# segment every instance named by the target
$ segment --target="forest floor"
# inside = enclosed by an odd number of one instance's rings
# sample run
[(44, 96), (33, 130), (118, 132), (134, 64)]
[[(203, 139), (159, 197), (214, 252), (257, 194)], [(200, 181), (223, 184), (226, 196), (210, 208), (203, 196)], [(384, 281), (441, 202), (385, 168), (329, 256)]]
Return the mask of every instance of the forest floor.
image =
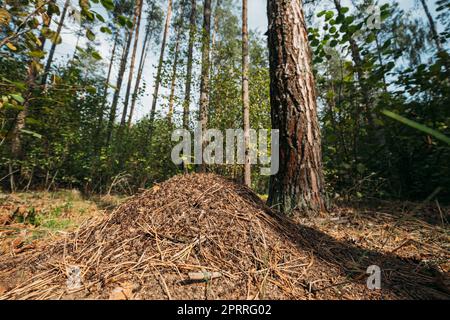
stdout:
[[(387, 202), (379, 201), (336, 204), (329, 213), (314, 217), (288, 219), (275, 214), (250, 190), (215, 175), (191, 175), (175, 177), (140, 194), (130, 198), (110, 196), (84, 198), (79, 192), (71, 190), (9, 194), (0, 194), (0, 299), (286, 299), (450, 299), (450, 246), (449, 221), (450, 208), (434, 203)], [(371, 265), (381, 266), (381, 290), (368, 290), (366, 269)], [(83, 280), (81, 288), (67, 290), (68, 266), (80, 266)]]

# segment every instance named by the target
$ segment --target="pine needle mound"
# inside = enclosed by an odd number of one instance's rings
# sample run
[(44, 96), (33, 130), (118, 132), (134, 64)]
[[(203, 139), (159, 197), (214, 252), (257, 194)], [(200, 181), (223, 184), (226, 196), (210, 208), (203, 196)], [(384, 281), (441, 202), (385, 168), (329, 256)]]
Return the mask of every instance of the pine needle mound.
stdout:
[[(73, 233), (36, 252), (12, 258), (0, 257), (0, 285), (4, 286), (0, 299), (326, 299), (425, 297), (446, 297), (444, 291), (432, 287), (434, 274), (420, 273), (414, 264), (363, 251), (358, 262), (345, 247), (334, 247), (332, 240), (315, 231), (300, 226), (270, 210), (251, 190), (219, 176), (211, 174), (193, 174), (175, 177), (136, 196), (117, 208), (112, 214), (102, 219), (90, 220)], [(390, 283), (395, 290), (372, 291), (367, 289), (365, 273), (370, 257), (388, 266), (394, 264), (398, 274)], [(69, 272), (75, 266), (81, 270), (81, 286), (77, 288), (67, 287)], [(399, 289), (405, 282), (414, 281), (414, 290)]]

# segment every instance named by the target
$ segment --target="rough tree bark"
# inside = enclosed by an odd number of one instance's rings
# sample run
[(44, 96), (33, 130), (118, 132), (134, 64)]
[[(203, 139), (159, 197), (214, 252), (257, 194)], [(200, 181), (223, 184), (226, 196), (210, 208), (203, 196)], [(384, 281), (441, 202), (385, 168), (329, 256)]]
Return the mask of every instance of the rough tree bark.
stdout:
[(321, 140), (317, 114), (317, 107), (314, 78), (311, 63), (311, 52), (308, 41), (307, 29), (301, 2), (297, 0), (268, 0), (268, 16), (269, 24), (268, 37), (270, 58), (271, 94), (271, 108), (272, 128), (280, 130), (279, 172), (271, 177), (268, 203), (284, 214), (289, 214), (295, 210), (313, 212), (317, 212), (325, 209), (324, 194), (324, 183), (321, 153)]
[[(210, 51), (211, 29), (211, 0), (204, 0), (204, 15), (202, 35), (202, 65), (201, 74), (200, 95), (199, 118), (200, 123), (202, 127), (203, 133), (207, 128), (208, 119), (209, 97), (209, 86), (210, 64)], [(206, 165), (203, 160), (202, 163), (199, 167), (199, 172), (206, 172)], [(205, 146), (202, 142), (202, 155)]]
[(189, 125), (189, 115), (191, 96), (192, 71), (193, 61), (193, 52), (195, 39), (196, 29), (196, 0), (191, 0), (190, 23), (189, 41), (188, 48), (188, 54), (186, 70), (185, 96), (183, 106), (183, 128), (187, 129)]
[[(134, 16), (135, 24), (135, 33), (134, 38), (135, 38), (131, 60), (127, 87), (126, 91), (124, 104), (122, 116), (120, 126), (124, 127), (126, 123), (126, 119), (128, 112), (128, 107), (131, 89), (134, 74), (134, 70), (138, 46), (140, 29), (142, 12), (143, 6), (143, 0), (137, 0)], [(137, 18), (137, 23), (135, 22)]]
[(249, 50), (248, 27), (248, 9), (247, 0), (243, 0), (242, 3), (242, 91), (243, 113), (244, 135), (245, 156), (244, 173), (244, 182), (246, 186), (251, 187), (251, 179), (250, 146), (250, 129), (249, 96)]

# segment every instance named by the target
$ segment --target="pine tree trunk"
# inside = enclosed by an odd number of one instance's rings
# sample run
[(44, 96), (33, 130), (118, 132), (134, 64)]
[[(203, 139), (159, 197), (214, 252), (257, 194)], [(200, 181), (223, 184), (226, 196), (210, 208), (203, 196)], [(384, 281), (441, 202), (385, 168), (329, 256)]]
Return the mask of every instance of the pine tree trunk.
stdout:
[[(150, 40), (152, 39), (153, 34), (153, 30), (147, 29), (142, 48), (139, 65), (138, 69), (138, 73), (136, 78), (134, 90), (132, 96), (130, 111), (128, 119), (127, 125), (130, 129), (133, 116), (136, 102), (142, 76), (145, 63), (148, 53)], [(155, 5), (153, 2), (150, 11), (152, 13), (155, 9)]]
[(114, 126), (114, 122), (116, 118), (117, 107), (124, 76), (125, 71), (128, 57), (131, 45), (134, 25), (127, 34), (122, 54), (121, 61), (117, 78), (116, 85), (112, 102), (108, 124), (106, 145), (108, 146), (111, 140)]
[(309, 45), (306, 25), (301, 2), (296, 0), (268, 0), (268, 14), (269, 26), (268, 37), (270, 58), (271, 94), (271, 106), (272, 128), (280, 130), (279, 172), (271, 177), (268, 203), (284, 214), (288, 214), (296, 210), (317, 212), (325, 209), (324, 194), (324, 183), (321, 153), (321, 140), (318, 120), (314, 78), (311, 62), (311, 51)]
[(182, 3), (180, 13), (181, 15), (176, 28), (176, 37), (174, 61), (173, 63), (171, 81), (171, 86), (169, 100), (169, 105), (167, 118), (168, 118), (169, 123), (172, 123), (174, 109), (175, 91), (177, 75), (177, 71), (179, 56), (179, 50), (181, 37), (184, 26), (184, 18), (185, 0), (183, 0)]
[(214, 63), (216, 44), (216, 37), (219, 27), (219, 12), (221, 5), (221, 0), (217, 0), (216, 3), (214, 13), (214, 21), (211, 39), (211, 60), (210, 64), (211, 66), (210, 70), (212, 79), (214, 76)]
[[(208, 118), (209, 100), (209, 94), (210, 58), (210, 51), (211, 29), (211, 0), (204, 0), (204, 17), (202, 35), (202, 67), (201, 74), (200, 95), (199, 118), (203, 132), (207, 129)], [(200, 172), (206, 172), (206, 165), (203, 160), (199, 168)], [(202, 142), (202, 155), (205, 146)]]
[[(137, 0), (135, 9), (134, 20), (133, 24), (135, 25), (135, 38), (131, 61), (129, 73), (128, 83), (126, 91), (123, 112), (120, 125), (122, 127), (124, 127), (126, 123), (126, 119), (128, 112), (128, 108), (129, 100), (131, 89), (133, 79), (136, 57), (138, 46), (139, 37), (141, 20), (143, 5), (143, 0)], [(137, 24), (135, 23), (137, 18)]]
[(191, 0), (190, 25), (189, 40), (188, 51), (188, 55), (186, 71), (185, 96), (183, 107), (183, 128), (188, 129), (189, 125), (189, 118), (191, 95), (192, 72), (193, 60), (193, 52), (195, 39), (196, 29), (196, 0)]
[(242, 3), (242, 90), (243, 112), (244, 134), (245, 155), (244, 174), (244, 182), (246, 186), (251, 187), (251, 179), (250, 146), (250, 129), (249, 96), (249, 50), (248, 27), (248, 11), (247, 0), (243, 0)]
[(150, 114), (150, 122), (149, 139), (151, 139), (153, 130), (153, 124), (155, 116), (160, 84), (161, 84), (161, 77), (165, 51), (170, 25), (171, 18), (172, 14), (172, 0), (168, 0), (167, 14), (165, 24), (164, 32), (161, 47), (160, 55), (155, 83), (154, 88), (153, 99)]
[(109, 63), (108, 71), (104, 86), (103, 93), (103, 100), (102, 105), (99, 111), (98, 118), (97, 131), (97, 135), (101, 134), (100, 133), (103, 121), (104, 114), (107, 101), (108, 90), (110, 81), (116, 53), (118, 41), (118, 33), (116, 30), (116, 33), (114, 37), (114, 41), (111, 55)]
[(54, 55), (56, 50), (57, 42), (57, 40), (60, 36), (64, 23), (67, 13), (68, 8), (70, 4), (70, 0), (66, 0), (63, 9), (58, 25), (54, 41), (52, 43), (51, 47), (44, 71), (43, 77), (42, 79), (42, 83), (45, 87), (47, 81), (48, 75), (53, 62)]
[(427, 4), (425, 0), (420, 0), (426, 14), (427, 18), (429, 22), (431, 32), (436, 45), (436, 47), (438, 51), (442, 51), (443, 50), (442, 47), (441, 41), (440, 41), (435, 22), (431, 14)]

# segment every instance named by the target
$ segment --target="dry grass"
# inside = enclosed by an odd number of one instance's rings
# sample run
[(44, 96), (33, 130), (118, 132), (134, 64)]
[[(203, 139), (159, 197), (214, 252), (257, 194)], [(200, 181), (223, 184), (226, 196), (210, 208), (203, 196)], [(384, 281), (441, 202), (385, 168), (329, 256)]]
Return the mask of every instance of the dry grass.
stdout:
[(51, 193), (47, 192), (35, 192), (8, 194), (0, 193), (0, 255), (5, 254), (14, 255), (34, 248), (42, 242), (37, 241), (43, 239), (47, 241), (60, 237), (61, 235), (75, 230), (83, 221), (99, 215), (104, 215), (106, 212), (103, 208), (107, 207), (112, 208), (117, 206), (121, 199), (113, 196), (97, 197), (90, 199), (84, 199), (80, 193), (76, 190), (59, 190), (61, 191)]

